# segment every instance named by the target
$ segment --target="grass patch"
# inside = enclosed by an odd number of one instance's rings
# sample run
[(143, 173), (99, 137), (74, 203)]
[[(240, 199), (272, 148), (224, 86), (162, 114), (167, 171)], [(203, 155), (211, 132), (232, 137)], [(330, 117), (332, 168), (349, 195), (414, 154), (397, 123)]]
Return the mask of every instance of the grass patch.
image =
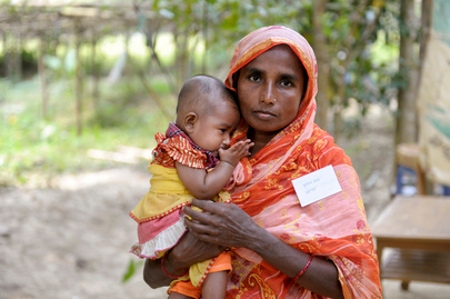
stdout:
[[(97, 149), (107, 151), (114, 151), (121, 145), (142, 148), (152, 148), (154, 144), (154, 134), (158, 131), (164, 131), (169, 120), (162, 114), (153, 101), (136, 79), (129, 79), (112, 85), (102, 82), (99, 102), (95, 105), (88, 95), (83, 100), (83, 121), (82, 134), (77, 136), (75, 110), (75, 98), (72, 91), (71, 82), (62, 82), (52, 85), (47, 118), (43, 119), (38, 77), (34, 79), (16, 84), (4, 80), (0, 82), (0, 185), (27, 185), (33, 177), (39, 176), (44, 184), (51, 177), (64, 173), (103, 169), (119, 165), (121, 163), (89, 158), (87, 154), (89, 149)], [(156, 82), (155, 87), (170, 107), (169, 110), (174, 111), (175, 99)], [(87, 88), (84, 94), (90, 93)]]

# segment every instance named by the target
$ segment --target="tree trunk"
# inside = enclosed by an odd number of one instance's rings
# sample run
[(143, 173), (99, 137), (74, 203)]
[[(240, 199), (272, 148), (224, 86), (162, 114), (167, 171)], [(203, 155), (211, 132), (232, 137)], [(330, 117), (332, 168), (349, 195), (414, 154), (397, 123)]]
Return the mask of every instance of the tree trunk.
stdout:
[(205, 74), (208, 73), (207, 66), (207, 61), (209, 46), (209, 40), (208, 31), (209, 27), (208, 16), (208, 6), (209, 4), (205, 1), (203, 2), (202, 23), (202, 28), (201, 26), (202, 35), (204, 42), (204, 53), (202, 57), (201, 66), (201, 73)]
[(318, 83), (319, 89), (316, 98), (317, 102), (317, 106), (316, 122), (322, 129), (327, 130), (328, 128), (328, 114), (330, 102), (328, 98), (330, 67), (329, 58), (325, 35), (322, 30), (323, 28), (321, 20), (325, 10), (326, 0), (315, 0), (313, 4), (312, 23), (314, 39), (313, 41), (314, 49), (318, 62)]
[(80, 50), (81, 44), (81, 25), (79, 20), (75, 20), (75, 37), (76, 59), (75, 82), (76, 109), (77, 133), (78, 136), (81, 136), (82, 132), (82, 113), (83, 109), (82, 102), (83, 86), (82, 81), (81, 58)]
[(42, 113), (42, 118), (45, 119), (47, 118), (48, 104), (48, 84), (46, 70), (44, 62), (44, 57), (46, 52), (46, 48), (47, 42), (42, 39), (44, 38), (41, 38), (39, 42), (40, 44), (40, 50), (38, 60), (38, 70), (40, 81), (41, 95), (42, 105), (41, 109)]
[(22, 76), (22, 70), (21, 63), (22, 65), (21, 54), (21, 39), (20, 32), (13, 32), (12, 34), (8, 34), (6, 38), (4, 38), (4, 42), (3, 44), (6, 51), (5, 53), (6, 69), (6, 76), (10, 78), (12, 82), (17, 82), (21, 80)]
[[(433, 6), (433, 0), (422, 0), (421, 15), (421, 27), (420, 42), (419, 65), (419, 80), (420, 82), (421, 72), (426, 53), (426, 48), (429, 38), (432, 24)], [(419, 86), (419, 84), (416, 85)]]
[(417, 49), (415, 41), (416, 31), (414, 9), (415, 1), (405, 0), (401, 0), (400, 25), (400, 46), (399, 71), (406, 83), (399, 88), (398, 97), (397, 122), (396, 131), (396, 144), (403, 143), (413, 143), (417, 142), (417, 130), (416, 87), (418, 82), (418, 68)]
[(100, 78), (99, 70), (96, 64), (97, 56), (97, 36), (95, 32), (92, 33), (91, 49), (92, 53), (91, 58), (91, 63), (93, 80), (92, 93), (93, 104), (95, 113), (97, 113), (99, 108), (99, 104), (100, 90), (99, 88)]
[(178, 28), (173, 31), (176, 48), (175, 53), (176, 51), (175, 57), (176, 61), (175, 65), (176, 81), (176, 90), (179, 90), (183, 83), (188, 77), (187, 71), (188, 67), (188, 37), (189, 33), (188, 29), (184, 29), (184, 31), (180, 31)]

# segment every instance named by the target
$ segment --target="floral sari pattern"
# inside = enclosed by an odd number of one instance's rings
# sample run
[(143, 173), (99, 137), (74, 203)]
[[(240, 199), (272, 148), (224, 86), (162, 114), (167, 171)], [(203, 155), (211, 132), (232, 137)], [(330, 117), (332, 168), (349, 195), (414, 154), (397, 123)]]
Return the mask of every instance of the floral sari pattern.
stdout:
[[(250, 159), (243, 158), (233, 174), (234, 180), (231, 187), (232, 201), (249, 214), (256, 223), (283, 241), (300, 250), (332, 261), (338, 269), (340, 281), (345, 298), (381, 298), (381, 288), (377, 258), (371, 232), (367, 223), (358, 177), (348, 156), (334, 142), (333, 138), (314, 123), (316, 107), (315, 96), (317, 92), (317, 63), (312, 49), (307, 41), (295, 31), (281, 26), (272, 26), (259, 29), (251, 33), (240, 41), (231, 62), (230, 71), (225, 82), (229, 88), (235, 89), (236, 75), (240, 69), (260, 54), (280, 44), (288, 45), (298, 57), (305, 67), (308, 77), (308, 85), (300, 106), (296, 119), (272, 139), (268, 144)], [(231, 251), (233, 268), (228, 287), (227, 298), (324, 298), (304, 288), (266, 262), (254, 252), (240, 247)], [(342, 191), (306, 206), (302, 208), (291, 181), (302, 176), (332, 164)], [(246, 136), (248, 126), (243, 120), (235, 134), (234, 140), (240, 140)]]

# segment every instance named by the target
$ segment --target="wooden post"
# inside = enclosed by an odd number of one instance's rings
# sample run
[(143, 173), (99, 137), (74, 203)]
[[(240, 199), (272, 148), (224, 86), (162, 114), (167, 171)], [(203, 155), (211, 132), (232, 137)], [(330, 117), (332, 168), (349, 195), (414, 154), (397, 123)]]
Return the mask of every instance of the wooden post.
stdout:
[(41, 38), (39, 41), (40, 46), (40, 50), (38, 60), (38, 72), (40, 80), (41, 97), (42, 103), (41, 112), (42, 110), (42, 118), (45, 119), (47, 118), (48, 94), (48, 84), (46, 76), (47, 76), (46, 71), (44, 60), (44, 57), (46, 52), (45, 41)]
[(91, 58), (91, 62), (93, 81), (92, 92), (92, 96), (94, 108), (94, 112), (98, 112), (99, 100), (100, 93), (99, 90), (99, 72), (96, 65), (97, 53), (97, 36), (94, 30), (93, 30), (92, 34), (91, 49), (92, 53)]
[(7, 77), (9, 77), (12, 82), (16, 82), (20, 80), (22, 76), (21, 61), (21, 37), (20, 28), (16, 32), (12, 32), (9, 36), (3, 40), (7, 41), (4, 44), (5, 51), (6, 71)]
[(401, 3), (400, 26), (400, 35), (401, 37), (400, 46), (399, 69), (407, 83), (404, 87), (399, 89), (395, 140), (396, 154), (394, 160), (394, 175), (398, 178), (399, 174), (398, 169), (399, 165), (405, 166), (414, 170), (417, 176), (417, 190), (420, 195), (428, 193), (425, 174), (421, 167), (419, 160), (418, 131), (418, 116), (416, 103), (417, 99), (421, 65), (425, 54), (425, 44), (428, 38), (428, 34), (431, 24), (432, 0), (422, 0), (421, 15), (422, 34), (420, 41), (420, 52), (414, 51), (415, 47), (414, 16), (414, 1), (402, 0)]
[(400, 25), (400, 46), (399, 71), (403, 78), (407, 82), (403, 86), (399, 88), (398, 97), (396, 136), (396, 144), (405, 143), (416, 143), (418, 138), (417, 133), (416, 88), (414, 88), (418, 82), (418, 55), (415, 40), (416, 33), (414, 8), (416, 2), (408, 0), (401, 0)]
[(76, 109), (77, 136), (81, 136), (82, 132), (82, 113), (83, 107), (82, 102), (83, 86), (82, 82), (81, 63), (80, 51), (81, 45), (81, 24), (79, 19), (75, 19), (75, 41), (76, 59), (75, 82)]
[(317, 111), (316, 122), (322, 129), (327, 130), (328, 128), (328, 116), (329, 104), (330, 102), (328, 96), (330, 69), (330, 64), (326, 40), (323, 30), (321, 19), (323, 17), (325, 10), (325, 0), (317, 0), (313, 2), (313, 12), (312, 23), (314, 39), (314, 49), (316, 53), (318, 64), (318, 84), (320, 88), (316, 97), (317, 101)]
[(208, 14), (208, 5), (209, 5), (207, 1), (203, 1), (202, 10), (202, 16), (201, 29), (204, 42), (204, 53), (202, 57), (201, 68), (201, 73), (202, 73), (206, 74), (208, 72), (207, 67), (208, 63), (207, 62), (208, 52), (209, 46), (208, 27), (209, 29)]
[[(425, 58), (427, 45), (430, 37), (430, 33), (432, 26), (433, 3), (433, 0), (422, 0), (421, 15), (421, 29), (420, 42), (419, 65), (419, 82), (420, 80), (421, 72), (423, 64)], [(419, 86), (419, 84), (416, 85)]]

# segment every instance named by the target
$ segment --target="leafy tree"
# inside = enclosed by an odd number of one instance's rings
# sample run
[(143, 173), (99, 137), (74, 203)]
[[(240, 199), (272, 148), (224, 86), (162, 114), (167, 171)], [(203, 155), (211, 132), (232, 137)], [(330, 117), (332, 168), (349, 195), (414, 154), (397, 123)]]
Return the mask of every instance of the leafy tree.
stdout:
[[(364, 117), (371, 103), (380, 103), (386, 105), (395, 97), (398, 86), (403, 83), (401, 77), (397, 76), (398, 66), (395, 62), (399, 39), (398, 28), (399, 5), (397, 1), (367, 0), (355, 1), (333, 0), (278, 1), (270, 0), (230, 0), (190, 0), (186, 1), (154, 0), (151, 7), (164, 21), (151, 23), (159, 26), (147, 30), (152, 33), (152, 46), (157, 42), (156, 36), (159, 31), (168, 30), (173, 34), (177, 52), (174, 63), (175, 69), (165, 71), (174, 71), (176, 79), (172, 79), (174, 92), (184, 79), (197, 72), (219, 73), (227, 67), (233, 49), (238, 40), (250, 31), (263, 26), (274, 24), (283, 24), (300, 32), (314, 45), (319, 63), (320, 73), (318, 122), (325, 128), (330, 127), (328, 120), (329, 110), (333, 112), (333, 127), (335, 136), (349, 126), (350, 122), (343, 122), (342, 113), (353, 98), (358, 104), (360, 114)], [(202, 60), (196, 64), (194, 52), (203, 46), (205, 50)], [(358, 121), (352, 127), (358, 127)], [(154, 51), (153, 58), (158, 57)], [(321, 42), (316, 42), (322, 37)]]
[[(335, 137), (348, 128), (358, 128), (358, 118), (349, 121), (342, 118), (342, 114), (352, 101), (357, 102), (361, 117), (366, 114), (369, 106), (374, 103), (387, 105), (397, 97), (397, 90), (409, 83), (399, 68), (398, 59), (400, 36), (400, 1), (370, 0), (306, 0), (302, 1), (286, 0), (189, 0), (182, 1), (168, 0), (133, 0), (133, 6), (136, 18), (135, 28), (128, 27), (122, 34), (130, 35), (130, 31), (139, 30), (145, 34), (150, 55), (146, 66), (136, 62), (131, 56), (127, 62), (132, 64), (134, 73), (138, 75), (150, 95), (156, 99), (158, 95), (149, 83), (151, 78), (164, 78), (173, 94), (177, 93), (179, 88), (184, 80), (196, 73), (210, 73), (222, 78), (226, 73), (233, 49), (239, 39), (252, 30), (263, 26), (275, 24), (285, 25), (302, 33), (313, 45), (319, 61), (318, 123), (327, 130), (332, 129)], [(163, 61), (161, 54), (157, 49), (164, 41), (160, 36), (169, 33), (176, 46), (173, 61)], [(164, 100), (158, 99), (158, 104), (164, 112)], [(92, 36), (99, 36), (96, 28), (85, 28), (94, 32)], [(100, 8), (104, 10), (113, 9), (112, 6)]]

